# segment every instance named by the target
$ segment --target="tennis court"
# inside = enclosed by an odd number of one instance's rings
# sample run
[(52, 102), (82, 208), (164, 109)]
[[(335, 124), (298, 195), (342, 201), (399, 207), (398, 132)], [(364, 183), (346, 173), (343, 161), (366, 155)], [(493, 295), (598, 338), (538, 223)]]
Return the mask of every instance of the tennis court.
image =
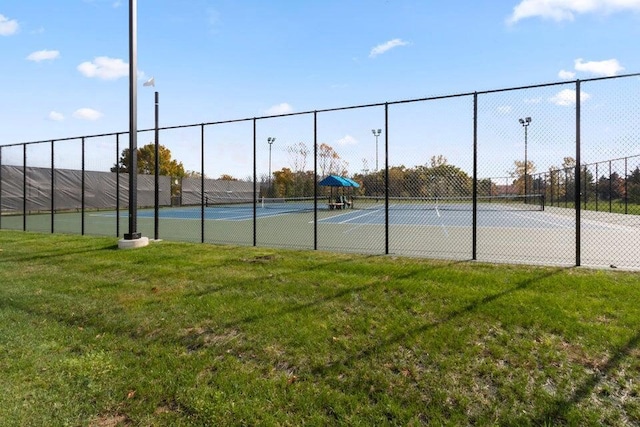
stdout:
[[(338, 251), (380, 255), (385, 254), (463, 260), (475, 259), (479, 261), (573, 266), (576, 262), (576, 221), (574, 209), (544, 206), (539, 199), (491, 198), (477, 200), (476, 232), (474, 237), (473, 203), (468, 199), (389, 198), (388, 209), (383, 198), (368, 197), (354, 198), (349, 209), (329, 209), (327, 197), (323, 197), (314, 202), (313, 198), (259, 200), (255, 202), (211, 203), (203, 209), (199, 206), (166, 207), (159, 209), (158, 238), (166, 240)], [(627, 243), (640, 240), (640, 216), (582, 211), (580, 226), (580, 256), (582, 266), (634, 268), (640, 258), (640, 245)], [(52, 226), (58, 232), (104, 235), (121, 236), (127, 228), (128, 210), (121, 209), (118, 216), (115, 211), (76, 212), (19, 216), (3, 216), (2, 228), (22, 229), (25, 224), (27, 230), (49, 232)], [(138, 209), (138, 228), (144, 236), (155, 237), (155, 213), (153, 209)]]
[[(317, 229), (317, 249), (376, 254), (384, 254), (387, 246), (390, 254), (465, 260), (471, 259), (473, 252), (473, 204), (468, 200), (390, 198), (387, 211), (384, 198), (355, 198), (350, 209), (329, 210), (326, 198), (318, 199), (316, 217), (312, 198), (300, 199), (260, 200), (255, 203), (255, 230), (253, 203), (211, 205), (202, 209), (197, 207), (164, 208), (159, 211), (160, 237), (166, 239), (249, 245), (254, 243), (259, 246), (287, 247), (313, 249)], [(575, 209), (542, 206), (540, 199), (494, 198), (485, 200), (479, 199), (477, 206), (476, 259), (489, 262), (537, 263), (570, 266), (575, 264), (576, 256)], [(583, 266), (608, 267), (615, 262), (618, 267), (633, 266), (640, 257), (640, 248), (619, 243), (640, 238), (640, 219), (635, 216), (583, 211), (581, 222), (581, 257)], [(154, 210), (139, 210), (139, 225), (150, 237), (153, 232)], [(115, 219), (115, 212), (90, 213), (91, 221)], [(121, 212), (121, 221), (126, 221), (126, 212)]]

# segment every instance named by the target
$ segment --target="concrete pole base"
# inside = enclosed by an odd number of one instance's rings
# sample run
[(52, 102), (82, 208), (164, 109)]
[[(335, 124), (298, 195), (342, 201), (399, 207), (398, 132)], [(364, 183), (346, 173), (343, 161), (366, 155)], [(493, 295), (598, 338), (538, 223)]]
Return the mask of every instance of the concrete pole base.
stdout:
[(144, 247), (149, 245), (149, 239), (146, 237), (141, 237), (137, 239), (123, 239), (119, 240), (118, 245), (118, 249), (132, 249)]

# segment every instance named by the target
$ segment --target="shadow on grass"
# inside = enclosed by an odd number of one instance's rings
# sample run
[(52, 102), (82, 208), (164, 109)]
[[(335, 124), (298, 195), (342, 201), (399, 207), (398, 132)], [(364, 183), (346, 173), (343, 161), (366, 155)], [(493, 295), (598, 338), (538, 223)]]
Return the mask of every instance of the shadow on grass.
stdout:
[(632, 351), (638, 348), (640, 344), (640, 332), (638, 332), (623, 346), (616, 351), (603, 367), (589, 377), (581, 386), (577, 387), (572, 395), (565, 399), (557, 399), (550, 408), (538, 416), (533, 422), (534, 425), (544, 425), (562, 423), (568, 422), (567, 417), (571, 409), (590, 396), (601, 381), (611, 375), (618, 367), (623, 359), (631, 356)]
[(331, 365), (318, 367), (311, 372), (317, 375), (324, 375), (335, 369), (342, 369), (351, 365), (357, 361), (369, 358), (373, 355), (379, 353), (380, 348), (386, 348), (412, 338), (420, 334), (436, 328), (457, 318), (472, 312), (479, 308), (507, 295), (523, 290), (535, 283), (541, 280), (546, 279), (562, 272), (565, 269), (553, 269), (526, 280), (511, 288), (482, 298), (472, 302), (461, 308), (451, 312), (443, 318), (435, 322), (426, 324), (408, 331), (396, 334), (378, 342), (377, 344), (362, 349), (355, 353), (340, 360), (332, 362)]
[(0, 264), (12, 262), (28, 263), (32, 263), (40, 261), (66, 257), (73, 255), (86, 254), (94, 252), (99, 252), (107, 250), (118, 250), (118, 245), (113, 245), (101, 247), (96, 247), (93, 245), (89, 245), (92, 247), (80, 248), (76, 248), (65, 250), (64, 251), (59, 248), (52, 249), (51, 251), (46, 251), (40, 252), (36, 255), (31, 255), (25, 256), (24, 253), (13, 254), (9, 251), (4, 251), (2, 257), (0, 257)]
[[(238, 320), (231, 321), (221, 325), (226, 328), (232, 328), (240, 325), (259, 321), (263, 319), (279, 316), (284, 316), (320, 306), (348, 295), (358, 293), (387, 282), (373, 281), (362, 285), (354, 287), (346, 287), (331, 295), (315, 299), (311, 301), (289, 307), (276, 311), (260, 315), (251, 315)], [(463, 264), (467, 261), (456, 261), (444, 263), (437, 265), (432, 265), (419, 269), (414, 269), (403, 274), (393, 276), (393, 280), (403, 280), (408, 279), (419, 274), (422, 275), (429, 271), (434, 271), (440, 269), (448, 269), (457, 264)], [(334, 261), (315, 265), (305, 271), (324, 270), (334, 267), (344, 268), (346, 261), (342, 260), (339, 262)], [(293, 271), (284, 275), (294, 275), (298, 273)], [(346, 262), (351, 263), (357, 260), (347, 260)]]

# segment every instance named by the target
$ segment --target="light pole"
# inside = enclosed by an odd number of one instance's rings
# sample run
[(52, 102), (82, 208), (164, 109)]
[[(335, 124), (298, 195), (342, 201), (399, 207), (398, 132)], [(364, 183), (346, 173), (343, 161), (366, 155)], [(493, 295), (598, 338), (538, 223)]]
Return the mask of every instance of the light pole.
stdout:
[[(154, 129), (154, 157), (155, 161), (154, 170), (154, 239), (159, 240), (159, 170), (160, 166), (159, 149), (159, 95), (158, 91), (155, 91), (154, 96), (155, 100), (154, 119), (155, 126)], [(142, 85), (146, 87), (155, 87), (155, 81), (154, 77), (152, 77)]]
[(276, 139), (275, 137), (268, 137), (267, 141), (269, 145), (269, 170), (268, 195), (271, 196), (271, 160), (272, 146)]
[(137, 168), (137, 93), (136, 86), (137, 64), (137, 4), (136, 0), (129, 0), (129, 90), (129, 153), (130, 161), (128, 166), (129, 172), (129, 232), (123, 236), (125, 240), (137, 240), (141, 238), (141, 234), (137, 230)]
[(531, 117), (523, 118), (519, 118), (519, 122), (524, 128), (524, 137), (525, 149), (524, 172), (524, 195), (527, 196), (528, 186), (528, 161), (527, 154), (528, 132), (528, 127), (531, 122)]
[(375, 169), (377, 173), (378, 170), (378, 137), (379, 137), (381, 133), (381, 129), (376, 129), (378, 130), (372, 129), (372, 132), (375, 137), (376, 143), (376, 164)]
[(140, 232), (137, 231), (137, 130), (137, 19), (137, 4), (136, 0), (129, 0), (129, 162), (128, 166), (129, 180), (129, 192), (128, 233), (124, 233), (124, 238), (118, 241), (118, 247), (122, 249), (136, 248), (148, 245), (149, 241), (148, 237), (142, 237)]

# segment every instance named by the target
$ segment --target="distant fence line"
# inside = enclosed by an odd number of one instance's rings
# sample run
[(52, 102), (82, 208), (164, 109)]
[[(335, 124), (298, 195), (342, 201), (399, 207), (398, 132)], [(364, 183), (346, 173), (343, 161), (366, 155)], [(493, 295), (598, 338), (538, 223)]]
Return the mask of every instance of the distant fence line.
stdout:
[[(300, 186), (302, 194), (318, 199), (328, 191), (318, 186), (322, 171), (330, 173), (320, 163), (327, 160), (319, 152), (318, 117), (324, 114), (348, 114), (355, 110), (382, 109), (384, 120), (382, 142), (382, 165), (378, 171), (378, 140), (376, 135), (376, 171), (366, 170), (364, 163), (362, 173), (348, 173), (352, 178), (361, 184), (360, 194), (379, 196), (385, 211), (385, 222), (375, 232), (383, 237), (381, 244), (374, 248), (360, 242), (345, 250), (389, 254), (397, 247), (411, 247), (410, 254), (439, 257), (417, 242), (408, 242), (403, 246), (396, 242), (412, 237), (398, 234), (400, 229), (389, 212), (390, 197), (403, 196), (427, 197), (470, 196), (474, 204), (464, 231), (469, 247), (452, 251), (461, 259), (481, 259), (483, 235), (479, 232), (483, 225), (478, 222), (477, 197), (489, 195), (512, 194), (542, 194), (546, 205), (571, 209), (574, 220), (573, 229), (564, 238), (571, 238), (572, 257), (561, 260), (560, 264), (583, 265), (584, 244), (582, 212), (604, 210), (611, 212), (638, 215), (637, 206), (640, 202), (640, 173), (636, 173), (640, 147), (635, 121), (628, 120), (630, 138), (623, 148), (627, 155), (611, 160), (583, 163), (581, 157), (584, 147), (582, 128), (583, 124), (581, 95), (586, 84), (594, 90), (613, 81), (629, 85), (636, 83), (640, 74), (629, 75), (516, 87), (300, 112), (278, 115), (163, 127), (159, 131), (192, 128), (200, 130), (201, 170), (188, 177), (159, 176), (159, 189), (155, 188), (154, 175), (139, 175), (137, 199), (139, 207), (154, 207), (158, 233), (158, 208), (173, 206), (201, 206), (192, 219), (200, 222), (199, 236), (185, 236), (186, 241), (217, 241), (206, 236), (204, 211), (209, 197), (254, 201), (253, 215), (237, 235), (242, 235), (240, 243), (257, 246), (270, 244), (270, 234), (263, 230), (256, 211), (256, 200), (264, 196), (280, 195), (269, 175), (267, 183), (258, 173), (258, 155), (256, 126), (258, 122), (304, 116), (313, 118), (312, 170), (293, 171), (310, 182)], [(54, 216), (65, 210), (78, 210), (82, 214), (79, 228), (70, 232), (121, 235), (120, 208), (128, 204), (127, 174), (92, 171), (84, 164), (87, 153), (85, 141), (94, 138), (115, 138), (115, 150), (111, 155), (117, 164), (120, 151), (120, 138), (128, 132), (109, 133), (2, 145), (0, 149), (0, 227), (57, 232)], [(555, 139), (554, 126), (562, 125), (564, 134), (575, 132), (575, 145), (562, 154), (575, 160), (575, 165), (536, 173), (517, 171), (513, 177), (487, 178), (491, 160), (483, 135), (492, 132), (499, 137), (506, 133), (501, 122), (494, 127), (486, 126), (488, 113), (493, 110), (510, 111), (500, 103), (514, 96), (539, 91), (543, 93), (553, 87), (563, 88), (575, 97), (574, 115), (546, 118), (547, 139)], [(393, 150), (393, 119), (389, 110), (407, 105), (439, 105), (455, 99), (469, 100), (471, 124), (467, 124), (471, 141), (467, 158), (471, 174), (446, 164), (428, 166), (401, 174), (394, 164), (400, 164), (401, 153)], [(250, 180), (215, 180), (206, 176), (205, 162), (208, 148), (204, 129), (243, 123), (252, 126), (252, 141), (245, 148), (253, 149), (245, 154), (253, 160)], [(331, 246), (322, 242), (319, 212), (321, 207), (315, 206), (313, 220), (305, 226), (304, 237), (290, 234), (291, 246), (318, 249)], [(68, 141), (82, 141), (81, 152), (82, 165), (78, 170), (57, 168), (54, 161), (57, 145)], [(95, 232), (84, 228), (86, 211), (116, 209), (112, 231), (95, 228)], [(29, 153), (33, 148), (47, 152), (51, 155), (50, 168), (29, 165)], [(47, 213), (51, 216), (51, 230), (42, 230), (29, 217), (32, 212)], [(21, 162), (5, 160), (9, 150), (22, 156)], [(504, 259), (500, 253), (491, 259), (508, 262), (510, 250), (504, 249)], [(529, 255), (523, 250), (517, 261), (529, 262)], [(621, 242), (622, 248), (638, 244), (630, 240)], [(9, 218), (22, 217), (21, 228)], [(296, 233), (283, 224), (282, 234)], [(637, 106), (628, 113), (637, 119)], [(539, 239), (539, 233), (534, 229), (530, 238)], [(274, 246), (288, 246), (273, 238)], [(628, 263), (631, 268), (640, 266), (639, 261)], [(153, 197), (156, 190), (161, 196), (157, 202)], [(172, 224), (173, 231), (184, 225)], [(597, 151), (597, 146), (590, 145), (591, 152)], [(236, 242), (232, 237), (221, 242)], [(144, 128), (140, 133), (154, 130)]]

